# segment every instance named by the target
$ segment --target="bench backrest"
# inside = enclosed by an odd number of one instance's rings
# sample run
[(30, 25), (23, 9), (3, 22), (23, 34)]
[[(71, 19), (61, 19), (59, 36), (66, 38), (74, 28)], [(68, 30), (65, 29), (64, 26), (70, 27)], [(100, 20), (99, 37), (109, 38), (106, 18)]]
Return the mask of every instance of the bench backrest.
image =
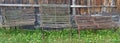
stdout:
[[(76, 15), (75, 17), (75, 21), (78, 26), (82, 26), (80, 25), (84, 26), (89, 25), (98, 25), (97, 29), (98, 28), (108, 28), (115, 27), (117, 25), (112, 21), (112, 17), (110, 16), (93, 16), (83, 15), (85, 16), (80, 15)], [(87, 26), (86, 28), (88, 28)]]
[(77, 25), (87, 25), (94, 24), (94, 20), (93, 17), (89, 16), (85, 15), (87, 16), (83, 15), (76, 15), (75, 17), (75, 21)]
[(115, 27), (117, 25), (112, 21), (112, 17), (110, 16), (96, 16), (98, 17), (94, 17), (94, 19), (97, 24), (99, 24), (99, 28), (108, 28)]

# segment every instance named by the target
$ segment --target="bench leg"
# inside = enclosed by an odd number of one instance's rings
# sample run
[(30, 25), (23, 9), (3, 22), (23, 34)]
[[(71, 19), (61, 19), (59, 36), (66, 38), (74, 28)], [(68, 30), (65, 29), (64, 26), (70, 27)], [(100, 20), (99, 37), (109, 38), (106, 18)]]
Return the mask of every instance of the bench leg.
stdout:
[(80, 37), (80, 27), (78, 27), (78, 37)]

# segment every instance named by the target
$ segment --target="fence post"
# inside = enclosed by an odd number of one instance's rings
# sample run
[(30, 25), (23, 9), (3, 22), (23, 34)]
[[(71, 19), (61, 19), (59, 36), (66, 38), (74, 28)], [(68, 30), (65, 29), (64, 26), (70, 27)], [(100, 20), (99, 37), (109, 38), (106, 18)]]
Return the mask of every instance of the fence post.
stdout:
[[(70, 8), (71, 16), (70, 18), (71, 20), (72, 27), (76, 27), (75, 26), (74, 16), (76, 15), (76, 8), (74, 7), (72, 7)], [(70, 5), (75, 5), (76, 3), (75, 4), (76, 0), (70, 0)]]
[(1, 13), (2, 9), (0, 7), (0, 26), (1, 28), (3, 22), (2, 15), (2, 11)]
[[(39, 7), (34, 7), (35, 11), (34, 9), (35, 17), (35, 23), (34, 21), (35, 28), (39, 28), (40, 26), (40, 18)], [(38, 4), (38, 0), (35, 0), (35, 3)]]

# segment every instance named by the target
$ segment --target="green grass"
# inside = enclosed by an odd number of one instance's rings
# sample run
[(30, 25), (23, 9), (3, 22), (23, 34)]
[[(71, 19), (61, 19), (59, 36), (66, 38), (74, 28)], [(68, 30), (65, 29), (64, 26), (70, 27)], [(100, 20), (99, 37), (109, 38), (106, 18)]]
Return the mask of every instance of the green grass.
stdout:
[[(0, 43), (119, 43), (120, 41), (120, 29), (119, 29), (115, 32), (114, 32), (111, 30), (100, 30), (96, 31), (96, 32), (95, 34), (93, 30), (82, 30), (80, 35), (79, 36), (76, 30), (72, 30), (72, 33), (69, 29), (63, 30), (58, 30), (54, 31), (56, 30), (48, 31), (34, 30), (29, 30), (15, 29), (17, 30), (13, 29), (7, 29), (9, 30), (5, 29), (7, 30), (3, 29), (0, 29)], [(43, 32), (44, 34), (45, 35), (42, 34)]]

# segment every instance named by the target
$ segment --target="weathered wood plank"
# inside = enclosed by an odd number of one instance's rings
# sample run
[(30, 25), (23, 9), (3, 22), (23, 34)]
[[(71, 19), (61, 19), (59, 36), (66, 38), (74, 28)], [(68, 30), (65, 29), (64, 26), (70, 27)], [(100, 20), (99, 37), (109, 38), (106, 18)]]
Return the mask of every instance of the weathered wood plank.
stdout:
[(63, 4), (65, 5), (57, 4), (39, 4), (41, 5), (37, 4), (0, 4), (0, 6), (11, 7), (39, 7), (43, 6), (50, 7), (69, 7), (69, 5)]

